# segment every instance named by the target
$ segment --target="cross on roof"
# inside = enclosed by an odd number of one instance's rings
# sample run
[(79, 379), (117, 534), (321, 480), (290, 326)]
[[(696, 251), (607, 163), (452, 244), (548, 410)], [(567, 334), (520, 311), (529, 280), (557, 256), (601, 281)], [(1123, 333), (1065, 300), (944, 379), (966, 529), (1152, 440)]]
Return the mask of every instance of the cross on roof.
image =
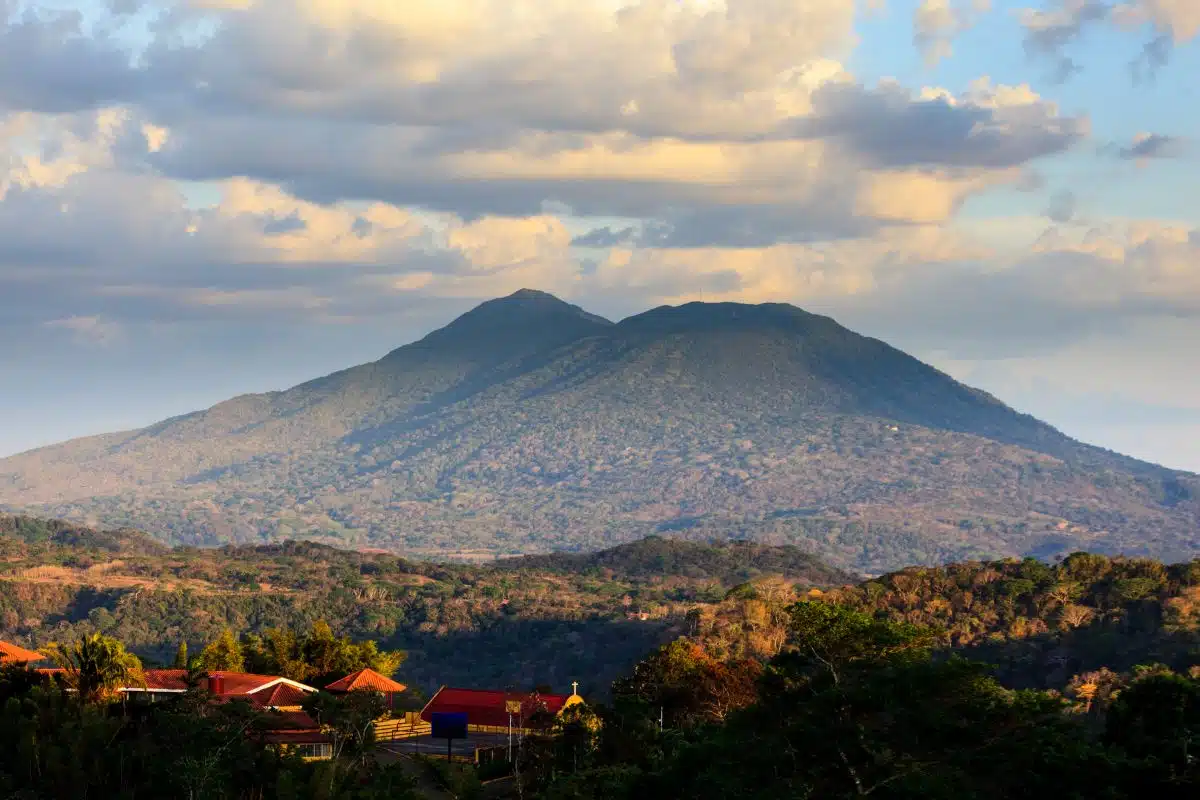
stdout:
[(573, 694), (577, 694), (578, 685), (578, 681), (573, 681), (572, 684), (573, 690)]

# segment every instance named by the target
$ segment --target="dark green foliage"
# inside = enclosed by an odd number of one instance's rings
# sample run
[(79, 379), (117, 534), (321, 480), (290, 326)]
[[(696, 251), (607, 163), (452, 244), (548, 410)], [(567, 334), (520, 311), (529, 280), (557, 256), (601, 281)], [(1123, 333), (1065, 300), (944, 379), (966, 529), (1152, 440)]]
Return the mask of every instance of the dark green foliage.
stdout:
[(387, 714), (388, 706), (383, 696), (376, 692), (358, 690), (339, 697), (323, 692), (318, 692), (308, 697), (303, 704), (304, 711), (325, 729), (330, 737), (334, 760), (343, 759), (355, 760), (365, 767), (372, 755), (375, 744), (374, 722)]
[(127, 652), (121, 642), (99, 633), (93, 633), (64, 644), (53, 643), (45, 648), (47, 655), (64, 671), (55, 678), (73, 692), (82, 703), (97, 703), (111, 698), (119, 688), (142, 685), (140, 661), (133, 655)]
[[(574, 556), (544, 564), (535, 559), (476, 566), (408, 561), (388, 554), (347, 551), (307, 542), (213, 549), (182, 548), (153, 555), (102, 551), (86, 545), (30, 544), (0, 537), (11, 545), (9, 561), (0, 562), (0, 637), (32, 645), (97, 631), (118, 638), (152, 666), (171, 666), (183, 641), (195, 659), (227, 629), (250, 646), (241, 658), (248, 668), (320, 683), (333, 674), (369, 666), (388, 672), (380, 652), (405, 651), (410, 654), (399, 680), (428, 694), (443, 683), (477, 686), (552, 684), (559, 692), (578, 679), (586, 692), (601, 692), (645, 653), (682, 632), (695, 606), (719, 605), (735, 579), (778, 572), (803, 587), (841, 583), (849, 577), (792, 548), (738, 543), (700, 544), (661, 539), (594, 554), (591, 565)], [(337, 652), (358, 654), (321, 673), (312, 670), (304, 639), (324, 620), (337, 640), (348, 636), (354, 647), (337, 645)]]
[(1137, 679), (1120, 693), (1108, 712), (1105, 740), (1135, 757), (1150, 760), (1165, 782), (1179, 786), (1186, 785), (1200, 789), (1200, 681), (1171, 673), (1153, 672)]
[[(311, 764), (281, 755), (261, 741), (261, 733), (272, 725), (270, 718), (242, 703), (210, 704), (203, 693), (189, 693), (174, 701), (151, 704), (81, 705), (75, 697), (48, 687), (32, 687), (8, 696), (0, 706), (0, 796), (32, 800), (70, 798), (197, 800), (255, 800), (268, 797), (295, 800), (416, 799), (410, 782), (397, 771), (357, 759)], [(7, 683), (0, 677), (0, 694)]]
[(185, 641), (180, 643), (173, 662), (172, 667), (176, 669), (188, 669), (191, 664), (188, 655), (188, 651), (187, 642)]
[(1142, 663), (1159, 662), (1182, 671), (1200, 660), (1200, 561), (1168, 566), (1146, 559), (1113, 558), (1095, 554), (1074, 553), (1055, 566), (1031, 560), (954, 564), (936, 568), (913, 568), (877, 578), (860, 586), (839, 588), (827, 594), (828, 599), (886, 619), (929, 625), (939, 631), (939, 645), (997, 665), (999, 679), (1010, 687), (1063, 688), (1074, 675), (1106, 667), (1125, 672)]
[(132, 555), (153, 555), (168, 552), (168, 548), (143, 532), (131, 529), (100, 530), (75, 524), (62, 520), (0, 514), (0, 542), (8, 539), (20, 541), (28, 545), (53, 545), (91, 551), (121, 552)]
[(496, 566), (512, 570), (529, 569), (559, 574), (599, 575), (606, 570), (628, 577), (673, 576), (713, 580), (723, 584), (739, 583), (765, 575), (777, 575), (818, 585), (833, 585), (852, 582), (855, 576), (825, 565), (813, 555), (794, 546), (773, 547), (746, 541), (700, 543), (651, 536), (638, 541), (595, 553), (581, 554), (559, 553), (501, 560)]
[[(602, 711), (603, 727), (581, 764), (536, 772), (541, 799), (568, 800), (660, 797), (723, 800), (747, 798), (845, 798), (869, 796), (894, 800), (1005, 800), (1009, 798), (1052, 797), (1079, 800), (1196, 796), (1200, 783), (1194, 757), (1200, 725), (1200, 682), (1158, 669), (1148, 670), (1120, 694), (1108, 717), (1108, 730), (1100, 738), (1062, 698), (1037, 691), (1012, 691), (1002, 686), (982, 663), (934, 657), (935, 631), (825, 602), (803, 602), (791, 608), (790, 645), (769, 663), (753, 702), (718, 725), (695, 719), (674, 721), (661, 734), (642, 703), (626, 703), (620, 691), (614, 709)], [(660, 655), (638, 665), (644, 673), (668, 674)]]
[(402, 651), (381, 652), (374, 641), (354, 642), (347, 637), (336, 637), (327, 622), (319, 619), (307, 633), (299, 634), (289, 629), (271, 628), (261, 636), (251, 635), (244, 643), (248, 671), (259, 674), (279, 675), (321, 688), (336, 680), (367, 667), (387, 677), (392, 676), (400, 666), (406, 656)]

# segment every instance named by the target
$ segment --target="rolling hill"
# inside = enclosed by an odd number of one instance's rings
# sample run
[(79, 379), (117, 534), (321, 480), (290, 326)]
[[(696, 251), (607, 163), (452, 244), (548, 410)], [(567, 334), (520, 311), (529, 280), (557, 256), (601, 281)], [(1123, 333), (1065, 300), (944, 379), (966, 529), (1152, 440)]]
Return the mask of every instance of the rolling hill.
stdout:
[(698, 608), (716, 611), (731, 590), (750, 581), (788, 587), (781, 596), (853, 584), (858, 579), (793, 548), (744, 543), (699, 544), (655, 537), (587, 555), (525, 556), (483, 565), (409, 561), (391, 554), (350, 551), (310, 542), (214, 548), (166, 547), (136, 529), (101, 530), (59, 521), (0, 514), (0, 640), (36, 647), (97, 632), (115, 636), (150, 663), (170, 664), (181, 640), (196, 652), (228, 627), (242, 634), (260, 634), (277, 626), (303, 632), (322, 619), (341, 634), (409, 652), (402, 679), (428, 694), (442, 684), (488, 686), (558, 684), (580, 678), (588, 689), (599, 693), (647, 652), (689, 629), (689, 614)]
[(1181, 560), (1200, 550), (1200, 479), (1082, 444), (878, 340), (862, 337), (831, 320), (787, 305), (693, 304), (657, 308), (615, 324), (541, 292), (527, 290), (485, 303), (437, 331), (382, 358), (281, 392), (245, 396), (137, 431), (81, 439), (0, 460), (0, 508), (140, 528), (174, 544), (260, 543), (293, 537), (401, 551), (416, 556), (481, 556), (600, 548), (658, 533), (697, 540), (739, 538), (802, 546), (839, 567), (877, 573), (911, 564), (1029, 554), (1046, 557), (1081, 549)]

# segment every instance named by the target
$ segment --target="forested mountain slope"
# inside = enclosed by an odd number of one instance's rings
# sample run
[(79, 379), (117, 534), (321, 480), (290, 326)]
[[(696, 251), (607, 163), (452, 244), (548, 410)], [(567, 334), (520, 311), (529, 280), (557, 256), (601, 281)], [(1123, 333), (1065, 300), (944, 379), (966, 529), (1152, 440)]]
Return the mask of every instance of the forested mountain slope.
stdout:
[(857, 335), (831, 320), (787, 305), (692, 304), (655, 309), (614, 324), (540, 292), (524, 291), (483, 305), (438, 331), (375, 361), (280, 392), (242, 397), (138, 431), (72, 441), (0, 461), (0, 505), (13, 510), (143, 528), (165, 541), (197, 544), (250, 543), (300, 537), (344, 545), (381, 547), (424, 557), (466, 551), (479, 555), (597, 549), (659, 532), (692, 539), (741, 538), (801, 546), (837, 566), (868, 572), (962, 559), (1089, 550), (1187, 558), (1200, 547), (1200, 479), (1083, 445), (879, 341)]
[(97, 631), (117, 638), (150, 663), (169, 663), (181, 641), (196, 651), (227, 628), (242, 634), (260, 634), (270, 627), (303, 631), (323, 619), (338, 633), (408, 651), (403, 680), (428, 692), (442, 683), (488, 686), (552, 684), (563, 688), (577, 679), (591, 692), (605, 692), (609, 682), (652, 648), (685, 630), (692, 608), (719, 605), (734, 586), (749, 579), (769, 579), (802, 592), (811, 587), (830, 587), (857, 580), (793, 549), (752, 544), (704, 545), (666, 540), (630, 544), (591, 556), (603, 570), (551, 569), (533, 559), (515, 559), (497, 566), (412, 562), (393, 555), (342, 550), (311, 542), (213, 548), (166, 548), (136, 530), (103, 531), (51, 520), (0, 515), (0, 639), (36, 647)]
[(715, 657), (769, 659), (784, 645), (790, 603), (814, 597), (880, 618), (927, 627), (937, 633), (937, 649), (989, 662), (1006, 685), (1068, 691), (1075, 677), (1107, 668), (1125, 672), (1140, 664), (1161, 663), (1182, 671), (1200, 663), (1200, 559), (1176, 564), (1078, 553), (1054, 565), (1028, 560), (959, 563), (934, 568), (914, 567), (864, 581), (790, 548), (744, 543), (703, 544), (654, 538), (587, 555), (530, 556), (486, 565), (415, 563), (389, 554), (348, 551), (308, 542), (214, 548), (165, 548), (138, 531), (102, 531), (51, 521), (0, 516), (0, 639), (34, 647), (95, 631), (116, 637), (148, 661), (168, 662), (182, 641), (195, 652), (226, 629), (256, 635), (276, 626), (301, 631), (324, 619), (339, 634), (410, 652), (403, 679), (427, 690), (445, 682), (480, 686), (554, 684), (579, 680), (589, 692), (606, 692), (610, 681), (663, 641), (686, 635)]

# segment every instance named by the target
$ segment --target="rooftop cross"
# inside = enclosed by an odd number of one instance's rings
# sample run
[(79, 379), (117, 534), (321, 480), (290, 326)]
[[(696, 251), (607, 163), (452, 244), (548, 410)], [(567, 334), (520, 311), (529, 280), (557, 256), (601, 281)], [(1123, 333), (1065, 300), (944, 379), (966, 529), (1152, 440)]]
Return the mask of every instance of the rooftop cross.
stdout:
[(573, 690), (573, 694), (577, 694), (578, 685), (578, 681), (573, 681), (572, 684)]

